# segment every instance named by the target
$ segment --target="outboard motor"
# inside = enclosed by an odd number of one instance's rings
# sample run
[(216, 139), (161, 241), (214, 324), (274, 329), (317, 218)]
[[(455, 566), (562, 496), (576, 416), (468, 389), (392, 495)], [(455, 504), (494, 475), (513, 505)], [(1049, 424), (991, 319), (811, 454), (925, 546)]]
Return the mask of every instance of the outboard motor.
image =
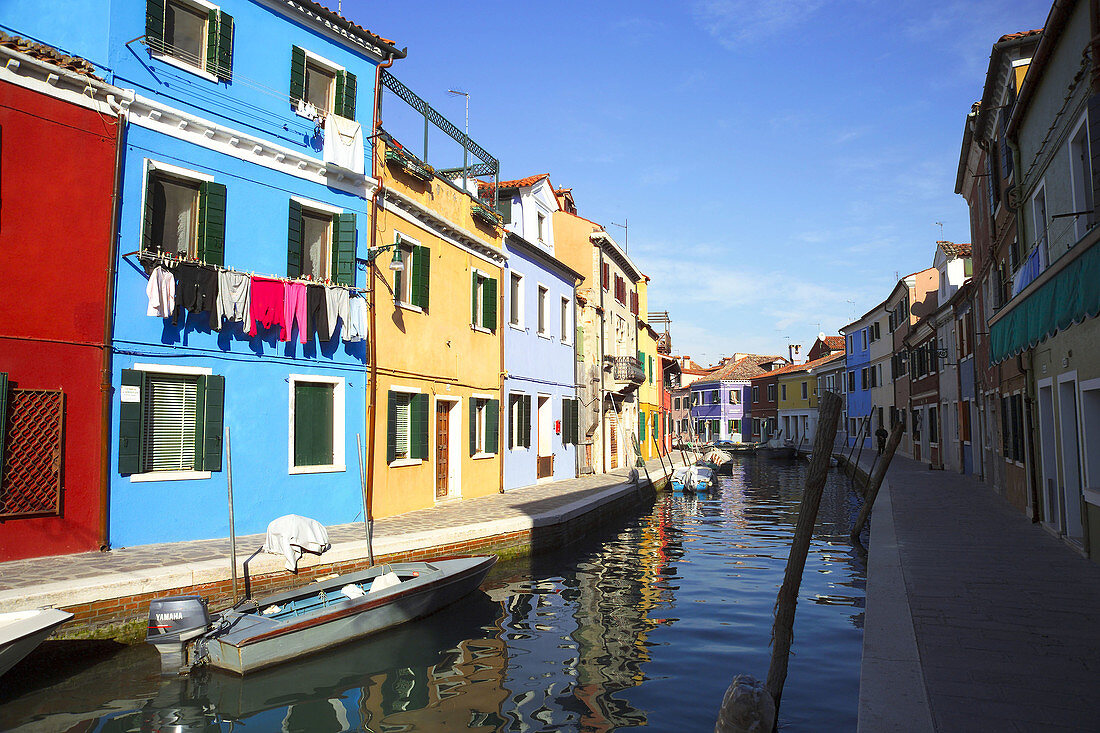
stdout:
[(171, 596), (150, 601), (147, 635), (147, 642), (153, 644), (161, 655), (161, 674), (166, 675), (174, 675), (188, 672), (190, 666), (186, 661), (186, 650), (190, 641), (206, 633), (210, 627), (210, 618), (205, 599), (199, 596)]

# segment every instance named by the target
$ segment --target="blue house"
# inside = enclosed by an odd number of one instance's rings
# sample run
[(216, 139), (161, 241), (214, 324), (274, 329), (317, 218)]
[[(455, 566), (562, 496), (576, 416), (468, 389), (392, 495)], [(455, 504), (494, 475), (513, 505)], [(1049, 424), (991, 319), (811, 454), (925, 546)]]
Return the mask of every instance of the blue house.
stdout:
[(115, 101), (127, 119), (120, 175), (122, 200), (118, 222), (112, 381), (116, 392), (109, 510), (112, 546), (228, 536), (226, 493), (231, 458), (237, 532), (254, 534), (279, 515), (298, 512), (330, 525), (363, 517), (357, 441), (365, 426), (366, 380), (365, 313), (356, 266), (367, 257), (368, 203), (375, 186), (368, 166), (375, 66), (405, 52), (310, 0), (289, 3), (189, 0), (114, 0), (109, 3), (47, 3), (9, 7), (6, 20), (16, 30), (91, 59), (110, 82), (134, 94)]
[(504, 490), (512, 489), (546, 481), (574, 478), (577, 474), (576, 447), (580, 438), (579, 411), (575, 380), (577, 354), (575, 310), (575, 286), (585, 278), (555, 258), (551, 213), (558, 205), (548, 176), (536, 176), (516, 181), (501, 181), (498, 204), (505, 221), (504, 249), (508, 259), (504, 276), (508, 288), (504, 345), (507, 440), (504, 458)]
[(865, 315), (860, 319), (840, 329), (845, 339), (846, 387), (846, 405), (848, 445), (858, 445), (858, 441), (862, 439), (864, 448), (870, 448), (872, 444), (871, 412), (873, 400), (871, 391), (874, 387), (874, 372), (870, 367), (870, 344), (873, 339), (872, 312)]

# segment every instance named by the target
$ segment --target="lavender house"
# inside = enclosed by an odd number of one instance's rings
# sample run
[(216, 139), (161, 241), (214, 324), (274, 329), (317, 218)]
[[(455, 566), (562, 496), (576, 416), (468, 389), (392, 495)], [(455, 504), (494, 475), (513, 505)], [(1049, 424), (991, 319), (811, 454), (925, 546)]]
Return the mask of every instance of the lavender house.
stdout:
[(721, 440), (740, 442), (751, 434), (751, 378), (785, 364), (786, 360), (782, 357), (747, 354), (736, 354), (715, 372), (690, 385), (692, 397), (692, 417), (700, 440), (710, 442)]

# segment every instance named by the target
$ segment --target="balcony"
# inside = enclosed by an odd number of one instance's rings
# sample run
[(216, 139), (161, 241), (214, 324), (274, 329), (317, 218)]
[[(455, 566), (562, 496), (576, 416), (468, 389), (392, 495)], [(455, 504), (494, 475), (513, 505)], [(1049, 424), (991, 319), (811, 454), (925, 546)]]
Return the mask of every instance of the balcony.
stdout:
[(612, 375), (615, 382), (635, 384), (643, 384), (646, 380), (646, 372), (640, 361), (636, 357), (626, 356), (620, 356), (618, 357), (608, 357), (611, 363), (612, 369)]

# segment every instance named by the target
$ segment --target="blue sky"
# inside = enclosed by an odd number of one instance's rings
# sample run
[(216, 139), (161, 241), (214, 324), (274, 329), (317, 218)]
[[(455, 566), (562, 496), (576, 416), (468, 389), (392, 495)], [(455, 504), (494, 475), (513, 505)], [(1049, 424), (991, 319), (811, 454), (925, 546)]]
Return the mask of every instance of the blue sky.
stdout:
[[(1050, 1), (978, 2), (775, 0), (711, 0), (696, 2), (523, 3), (375, 2), (344, 0), (344, 15), (409, 49), (392, 73), (460, 127), (464, 124), (464, 99), (445, 93), (456, 88), (470, 93), (469, 135), (500, 160), (504, 180), (547, 171), (555, 187), (572, 187), (580, 214), (603, 224), (621, 244), (624, 230), (609, 223), (629, 221), (629, 254), (650, 277), (650, 310), (669, 310), (674, 351), (708, 364), (736, 351), (785, 354), (788, 340), (809, 347), (820, 330), (831, 334), (884, 299), (901, 275), (931, 266), (936, 239), (970, 242), (968, 210), (954, 188), (965, 114), (981, 94), (991, 46), (1002, 35), (1043, 26)], [(387, 94), (384, 125), (418, 151), (423, 127)], [(434, 135), (429, 144), (429, 161), (438, 167), (461, 164), (461, 156)]]

